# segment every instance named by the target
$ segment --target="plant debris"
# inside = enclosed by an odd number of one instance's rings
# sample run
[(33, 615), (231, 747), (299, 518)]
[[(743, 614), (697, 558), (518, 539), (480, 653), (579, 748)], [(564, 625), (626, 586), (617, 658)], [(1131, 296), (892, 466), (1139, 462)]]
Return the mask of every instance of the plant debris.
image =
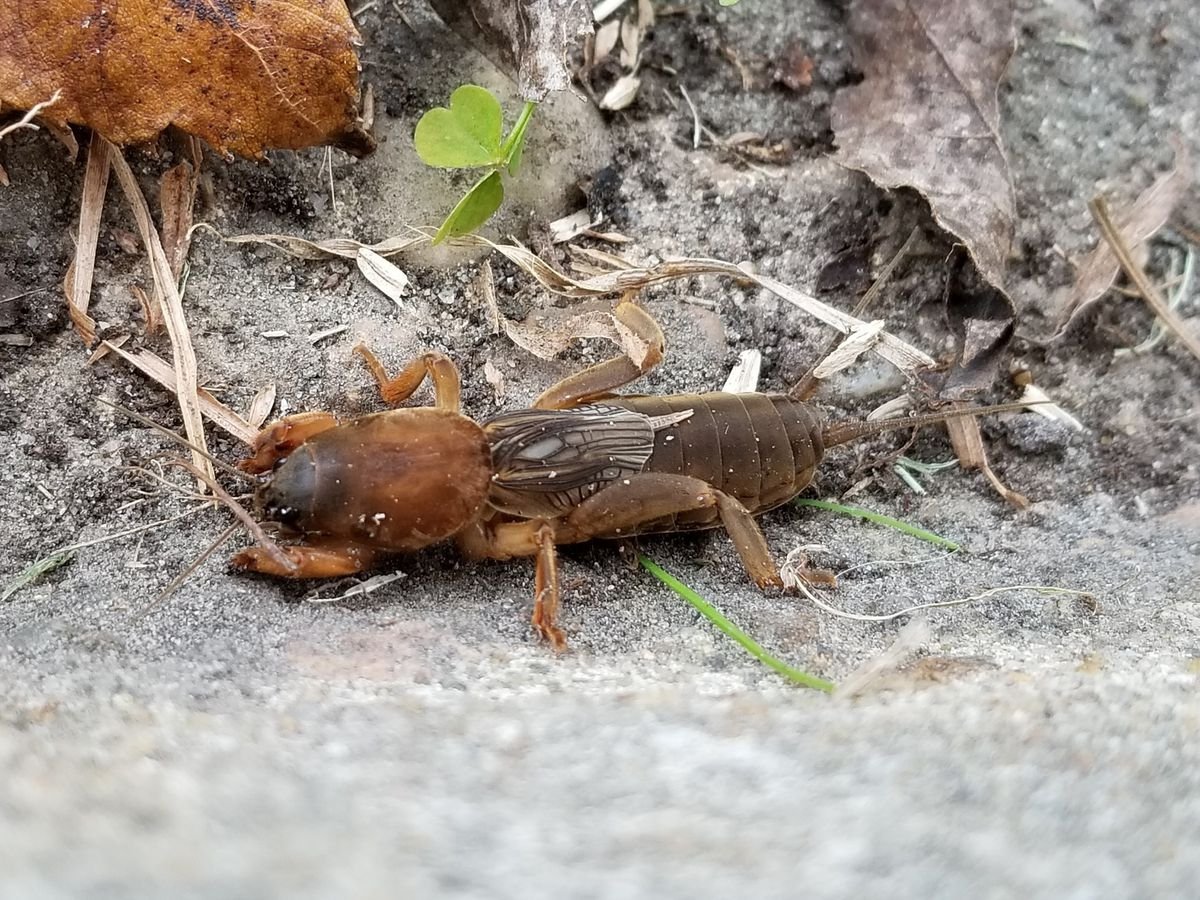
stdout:
[(483, 41), (485, 50), (494, 49), (505, 66), (516, 73), (520, 97), (528, 101), (542, 101), (549, 93), (566, 90), (572, 78), (566, 61), (585, 35), (592, 34), (593, 12), (587, 0), (441, 0), (431, 0), (431, 5), (446, 23), (469, 38)]
[[(1177, 142), (1174, 168), (1161, 176), (1135, 200), (1131, 207), (1115, 215), (1114, 220), (1117, 228), (1132, 251), (1138, 249), (1166, 224), (1179, 201), (1192, 183), (1192, 164), (1185, 144)], [(1060, 338), (1079, 315), (1102, 297), (1114, 284), (1121, 269), (1121, 264), (1110, 243), (1102, 238), (1090, 255), (1078, 264), (1076, 281), (1063, 307), (1055, 338)]]
[(60, 100), (39, 113), (49, 124), (87, 126), (118, 146), (151, 142), (171, 124), (202, 139), (219, 152), (258, 157), (269, 148), (294, 149), (328, 143), (360, 155), (371, 151), (375, 144), (358, 120), (358, 36), (345, 5), (317, 0), (294, 0), (288, 3), (218, 4), (132, 0), (99, 6), (77, 0), (52, 0), (28, 9), (23, 0), (0, 0), (0, 109), (27, 109), (59, 92)]
[(873, 181), (887, 188), (913, 187), (928, 200), (936, 222), (964, 243), (985, 278), (995, 287), (1003, 288), (1005, 267), (1014, 235), (1015, 198), (1000, 129), (998, 85), (1015, 47), (1013, 0), (857, 0), (851, 8), (850, 25), (857, 47), (856, 57), (864, 75), (863, 83), (840, 90), (833, 103), (832, 122), (839, 150), (835, 158), (845, 166), (865, 172)]

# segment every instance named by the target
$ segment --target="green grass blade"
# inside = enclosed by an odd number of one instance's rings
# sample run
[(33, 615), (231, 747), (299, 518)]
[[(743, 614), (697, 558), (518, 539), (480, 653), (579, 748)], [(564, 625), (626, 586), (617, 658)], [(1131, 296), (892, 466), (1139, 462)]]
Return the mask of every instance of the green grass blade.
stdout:
[(959, 544), (927, 530), (914, 526), (892, 517), (870, 511), (862, 508), (825, 501), (806, 499), (798, 499), (793, 501), (798, 505), (836, 512), (864, 519), (871, 522), (889, 527), (911, 536), (952, 551), (957, 551), (961, 549)]
[(833, 683), (793, 668), (769, 653), (707, 601), (689, 587), (664, 570), (646, 556), (639, 553), (639, 562), (650, 573), (688, 603), (717, 628), (741, 646), (752, 656), (782, 676), (800, 685), (829, 693), (836, 687)]
[(54, 554), (36, 561), (8, 582), (0, 594), (0, 603), (7, 601), (14, 594), (26, 586), (35, 582), (44, 575), (60, 567), (69, 561), (74, 553), (66, 551)]

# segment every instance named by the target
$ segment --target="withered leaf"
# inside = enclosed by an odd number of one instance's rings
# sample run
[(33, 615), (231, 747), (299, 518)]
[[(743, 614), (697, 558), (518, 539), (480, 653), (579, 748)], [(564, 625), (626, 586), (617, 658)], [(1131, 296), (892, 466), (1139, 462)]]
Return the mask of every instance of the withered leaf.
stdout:
[(0, 0), (0, 109), (25, 109), (61, 90), (60, 100), (41, 113), (48, 123), (85, 125), (119, 145), (152, 141), (170, 124), (202, 139), (219, 151), (258, 157), (267, 148), (294, 149), (331, 143), (356, 154), (369, 152), (374, 142), (358, 123), (358, 62), (353, 48), (359, 39), (343, 0), (297, 0), (269, 3), (247, 0), (73, 0), (31, 3), (26, 0)]
[(991, 386), (1003, 353), (1013, 334), (1015, 325), (1015, 313), (1011, 300), (1002, 291), (983, 281), (959, 249), (956, 254), (947, 283), (945, 298), (946, 317), (957, 343), (956, 360), (939, 392), (943, 398), (958, 400)]
[(549, 93), (567, 89), (571, 78), (566, 59), (579, 40), (592, 31), (592, 9), (587, 0), (442, 0), (431, 0), (431, 4), (440, 17), (456, 30), (473, 37), (482, 37), (490, 47), (496, 50), (504, 64), (516, 72), (519, 93), (524, 100), (541, 101)]
[[(1177, 142), (1175, 168), (1161, 176), (1140, 195), (1128, 211), (1116, 216), (1116, 224), (1131, 249), (1135, 249), (1155, 234), (1166, 224), (1179, 200), (1192, 183), (1192, 169), (1190, 155), (1182, 142)], [(1078, 315), (1106, 293), (1112, 287), (1120, 271), (1120, 263), (1107, 241), (1101, 239), (1090, 255), (1079, 265), (1075, 284), (1063, 307), (1055, 337), (1060, 337)]]
[(844, 165), (862, 171), (885, 188), (913, 187), (928, 199), (935, 219), (966, 246), (987, 280), (1002, 288), (1005, 263), (1013, 241), (1015, 208), (1014, 194), (999, 128), (998, 85), (1015, 47), (1013, 0), (857, 0), (851, 11), (851, 28), (864, 81), (837, 93), (831, 119), (839, 148), (836, 158)]

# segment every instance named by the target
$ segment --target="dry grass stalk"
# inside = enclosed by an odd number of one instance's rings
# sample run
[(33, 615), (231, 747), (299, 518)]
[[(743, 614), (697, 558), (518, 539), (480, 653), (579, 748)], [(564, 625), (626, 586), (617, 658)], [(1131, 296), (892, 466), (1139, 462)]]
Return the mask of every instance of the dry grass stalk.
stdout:
[(96, 341), (96, 321), (88, 314), (95, 261), (104, 203), (111, 166), (111, 145), (98, 135), (93, 134), (89, 147), (80, 207), (80, 217), (75, 256), (64, 277), (64, 289), (72, 322), (84, 343), (90, 347)]
[(212, 467), (206, 455), (207, 449), (198, 394), (198, 379), (196, 359), (175, 279), (144, 196), (131, 169), (123, 156), (110, 145), (111, 166), (131, 208), (149, 258), (156, 293), (161, 299), (163, 316), (173, 350), (176, 391), (188, 440), (203, 453), (193, 451), (194, 464), (203, 473), (213, 476)]
[(1113, 221), (1106, 201), (1102, 196), (1098, 196), (1090, 202), (1089, 207), (1106, 241), (1116, 256), (1120, 264), (1143, 298), (1162, 322), (1185, 346), (1196, 358), (1200, 360), (1200, 339), (1192, 333), (1177, 312), (1168, 305), (1158, 290), (1147, 276), (1143, 268), (1133, 257), (1120, 231)]
[[(238, 414), (217, 400), (205, 390), (199, 389), (196, 394), (201, 412), (212, 422), (235, 438), (248, 445), (252, 445), (258, 430)], [(150, 351), (143, 350), (133, 353), (126, 350), (117, 342), (104, 341), (101, 346), (114, 353), (172, 393), (178, 394), (175, 372), (171, 365)]]
[[(576, 299), (604, 296), (639, 290), (652, 285), (704, 275), (719, 275), (755, 284), (778, 296), (827, 325), (846, 335), (865, 328), (867, 323), (772, 278), (749, 272), (732, 263), (714, 259), (692, 258), (674, 259), (650, 266), (637, 266), (577, 281), (558, 271), (531, 251), (519, 246), (499, 245), (473, 234), (457, 241), (471, 245), (488, 246), (503, 255), (553, 293)], [(888, 332), (881, 331), (871, 349), (910, 377), (936, 364), (933, 358)]]

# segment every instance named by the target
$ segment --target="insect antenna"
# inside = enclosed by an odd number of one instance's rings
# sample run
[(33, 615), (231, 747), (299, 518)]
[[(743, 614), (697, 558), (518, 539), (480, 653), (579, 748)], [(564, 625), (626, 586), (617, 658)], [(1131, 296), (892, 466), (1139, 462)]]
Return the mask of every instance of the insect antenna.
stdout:
[(251, 483), (258, 483), (255, 478), (219, 459), (202, 449), (197, 447), (183, 437), (151, 419), (130, 409), (102, 398), (97, 397), (99, 402), (148, 427), (178, 444), (202, 456), (226, 474)]
[(135, 619), (141, 619), (148, 615), (173, 593), (218, 549), (233, 536), (242, 523), (236, 521), (230, 525), (199, 555), (154, 598), (142, 607), (135, 615)]
[(182, 459), (168, 459), (167, 464), (183, 469), (207, 485), (213, 492), (214, 498), (226, 506), (243, 524), (251, 536), (266, 552), (272, 559), (289, 572), (297, 571), (297, 565), (265, 532), (249, 513), (229, 495), (221, 485), (190, 462)]
[(1043, 401), (1035, 402), (1019, 402), (958, 409), (940, 413), (933, 413), (901, 418), (895, 418), (872, 422), (845, 422), (828, 424), (822, 431), (822, 444), (827, 448), (854, 441), (863, 438), (899, 429), (916, 428), (965, 417), (1019, 411)]

